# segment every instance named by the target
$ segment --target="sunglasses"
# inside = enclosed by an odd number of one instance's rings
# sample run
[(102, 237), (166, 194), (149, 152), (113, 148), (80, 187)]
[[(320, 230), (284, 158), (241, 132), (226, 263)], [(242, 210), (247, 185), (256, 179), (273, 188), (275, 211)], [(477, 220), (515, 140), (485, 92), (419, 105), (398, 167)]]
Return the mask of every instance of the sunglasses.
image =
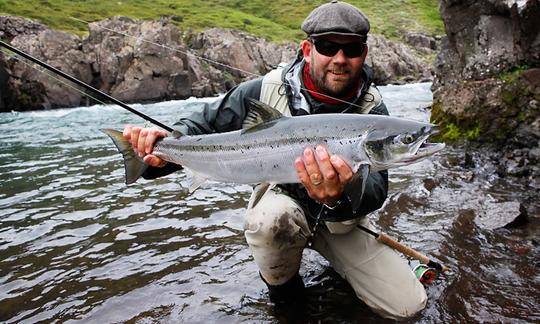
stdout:
[(358, 42), (346, 43), (342, 44), (323, 39), (315, 39), (311, 38), (310, 40), (314, 45), (318, 53), (319, 53), (325, 56), (332, 57), (336, 55), (339, 51), (341, 49), (345, 55), (349, 58), (353, 58), (360, 57), (363, 53), (366, 47), (366, 43), (362, 42)]

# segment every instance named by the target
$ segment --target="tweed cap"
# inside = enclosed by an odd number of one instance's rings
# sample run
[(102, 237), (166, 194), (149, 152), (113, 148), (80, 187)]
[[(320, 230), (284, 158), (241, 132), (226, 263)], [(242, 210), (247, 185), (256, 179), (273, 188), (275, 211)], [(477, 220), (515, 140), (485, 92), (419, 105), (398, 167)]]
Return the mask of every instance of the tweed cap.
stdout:
[(304, 21), (302, 25), (302, 30), (310, 36), (314, 37), (333, 34), (360, 36), (367, 39), (367, 33), (369, 32), (370, 26), (368, 19), (359, 9), (354, 6), (347, 3), (334, 0), (334, 1), (324, 4), (314, 9)]

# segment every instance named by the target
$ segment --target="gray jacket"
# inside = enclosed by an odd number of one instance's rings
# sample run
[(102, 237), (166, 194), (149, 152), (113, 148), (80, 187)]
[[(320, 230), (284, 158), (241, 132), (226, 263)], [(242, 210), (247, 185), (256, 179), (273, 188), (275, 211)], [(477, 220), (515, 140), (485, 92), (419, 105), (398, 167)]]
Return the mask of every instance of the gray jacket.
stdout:
[[(180, 111), (178, 120), (173, 127), (182, 133), (190, 135), (215, 133), (231, 131), (240, 129), (246, 114), (246, 109), (244, 102), (244, 97), (251, 97), (259, 100), (264, 78), (260, 77), (240, 84), (227, 92), (223, 98), (209, 103), (196, 104)], [(360, 179), (346, 186), (345, 191), (340, 200), (340, 204), (333, 210), (326, 208), (311, 199), (301, 184), (285, 184), (278, 186), (300, 203), (312, 220), (320, 216), (322, 220), (331, 221), (341, 221), (361, 217), (381, 207), (387, 197), (388, 181), (388, 176), (386, 171), (371, 172), (366, 183), (364, 194), (358, 208), (353, 211), (351, 201), (359, 198), (362, 183)], [(364, 64), (362, 76), (363, 80), (363, 86), (357, 99), (353, 104), (330, 105), (316, 101), (307, 91), (301, 90), (312, 114), (337, 113), (345, 112), (350, 113), (357, 112), (360, 105), (374, 99), (379, 101), (375, 104), (371, 104), (370, 114), (377, 114), (388, 115), (387, 108), (379, 97), (371, 95), (372, 73), (370, 68)], [(294, 102), (297, 95), (286, 80), (286, 74), (304, 63), (300, 58), (284, 68), (282, 77), (283, 85), (282, 95), (287, 97), (292, 117), (307, 114), (306, 110), (295, 108)], [(165, 175), (180, 169), (180, 166), (169, 163), (165, 168), (151, 168), (143, 175), (145, 179), (150, 179)], [(305, 89), (302, 82), (301, 89)]]

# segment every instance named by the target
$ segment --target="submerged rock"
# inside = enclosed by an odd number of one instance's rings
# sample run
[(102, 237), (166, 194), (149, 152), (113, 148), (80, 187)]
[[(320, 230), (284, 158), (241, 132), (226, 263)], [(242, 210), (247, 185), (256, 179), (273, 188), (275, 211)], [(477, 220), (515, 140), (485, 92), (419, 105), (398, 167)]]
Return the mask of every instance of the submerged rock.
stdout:
[(522, 204), (516, 201), (508, 202), (493, 202), (485, 201), (477, 212), (474, 221), (478, 227), (489, 229), (494, 229), (521, 225), (527, 221), (527, 214), (526, 210)]

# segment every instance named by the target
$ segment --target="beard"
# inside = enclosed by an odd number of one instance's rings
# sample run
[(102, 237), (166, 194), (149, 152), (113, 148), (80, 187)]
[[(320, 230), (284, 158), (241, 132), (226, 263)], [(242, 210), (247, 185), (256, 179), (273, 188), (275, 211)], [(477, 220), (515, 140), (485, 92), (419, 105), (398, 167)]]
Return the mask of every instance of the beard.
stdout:
[(348, 67), (334, 64), (332, 66), (321, 71), (316, 72), (313, 65), (310, 66), (310, 75), (315, 85), (322, 93), (337, 98), (347, 97), (348, 95), (359, 87), (361, 78), (361, 68), (357, 71), (353, 71)]

